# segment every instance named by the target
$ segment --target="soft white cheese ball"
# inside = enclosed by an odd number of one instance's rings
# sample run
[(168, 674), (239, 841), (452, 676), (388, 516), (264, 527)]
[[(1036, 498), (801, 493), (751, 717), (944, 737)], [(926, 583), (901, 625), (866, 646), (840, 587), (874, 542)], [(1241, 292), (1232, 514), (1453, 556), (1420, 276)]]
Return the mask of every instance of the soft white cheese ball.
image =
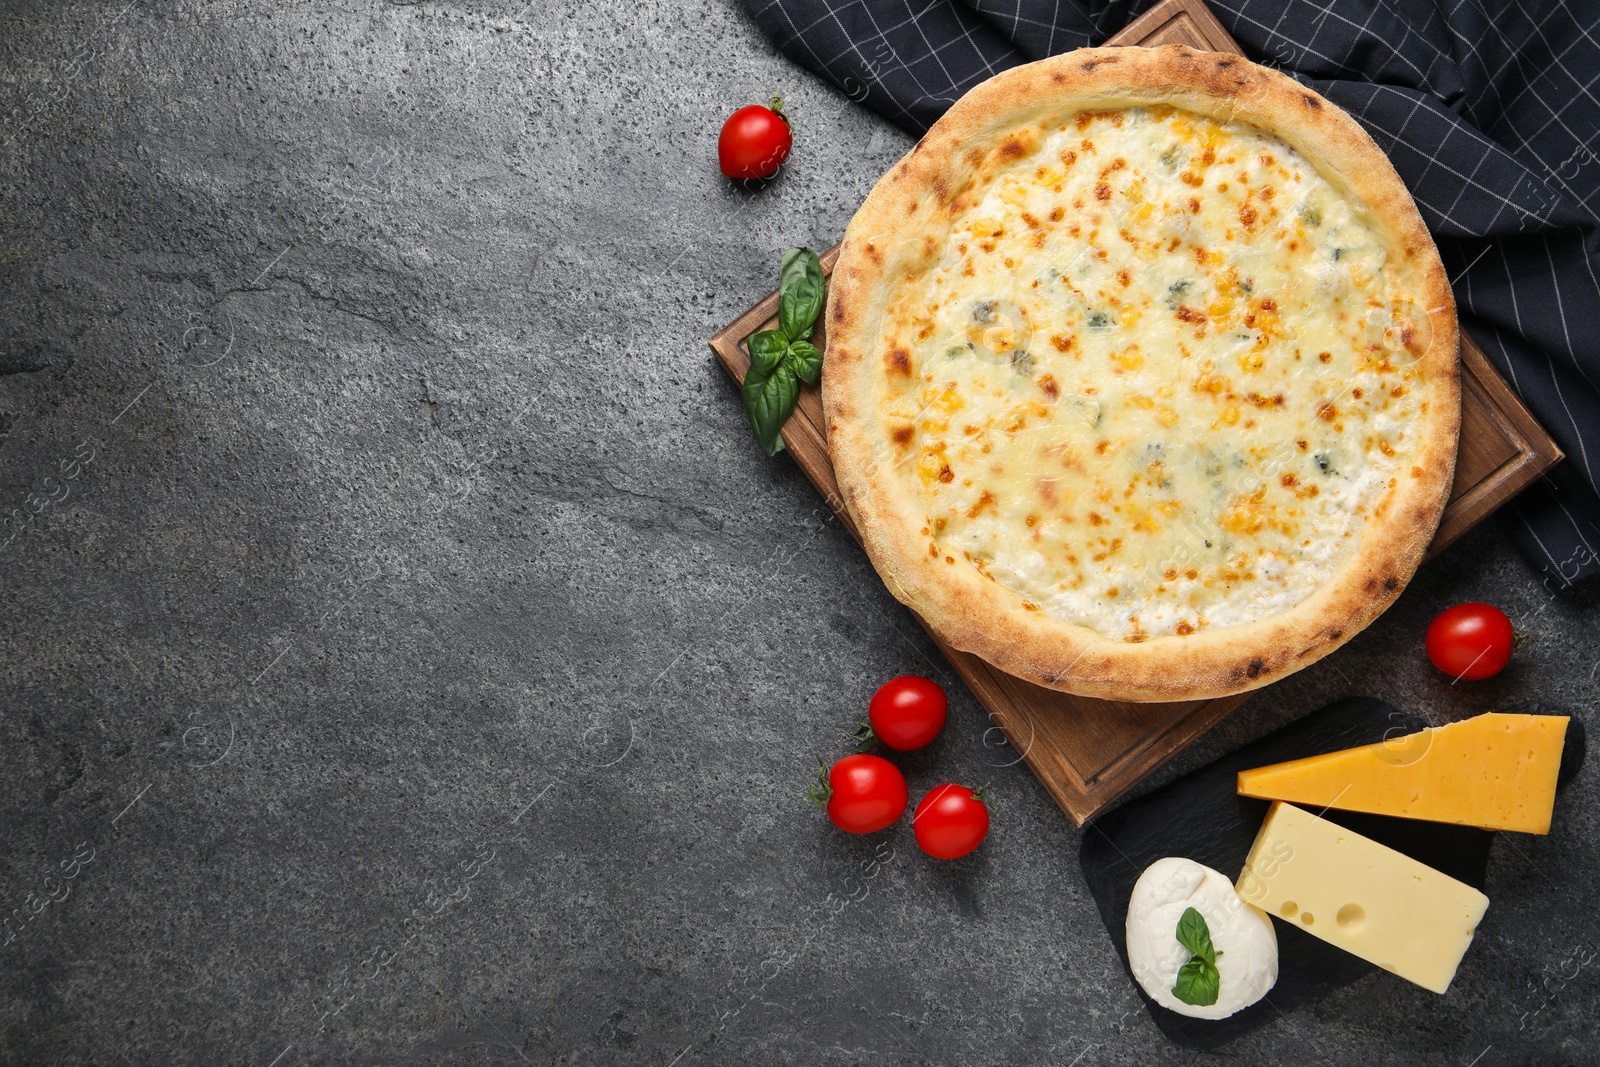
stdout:
[[(1147, 994), (1161, 1006), (1187, 1016), (1205, 1019), (1224, 1019), (1261, 999), (1274, 986), (1278, 973), (1277, 943), (1270, 917), (1238, 896), (1232, 881), (1210, 868), (1184, 858), (1168, 857), (1157, 861), (1142, 873), (1131, 894), (1126, 924), (1127, 950), (1133, 975)], [(1172, 993), (1178, 971), (1192, 956), (1175, 938), (1179, 921), (1187, 908), (1193, 907), (1204, 917), (1218, 955), (1216, 963), (1220, 977), (1219, 996), (1214, 1006), (1194, 1006), (1181, 1001)]]

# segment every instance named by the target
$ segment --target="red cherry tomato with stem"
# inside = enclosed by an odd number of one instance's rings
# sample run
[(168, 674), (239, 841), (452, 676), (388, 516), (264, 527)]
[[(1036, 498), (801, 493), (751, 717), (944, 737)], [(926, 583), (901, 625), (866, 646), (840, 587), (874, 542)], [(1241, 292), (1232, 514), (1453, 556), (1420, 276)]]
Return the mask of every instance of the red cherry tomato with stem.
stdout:
[(908, 803), (908, 789), (903, 775), (895, 766), (879, 756), (867, 754), (854, 754), (842, 758), (827, 769), (820, 761), (817, 781), (812, 784), (810, 792), (814, 801), (825, 805), (829, 819), (838, 829), (857, 834), (872, 833), (888, 827), (902, 815)]
[(870, 734), (861, 736), (864, 741), (874, 735), (892, 750), (913, 750), (925, 746), (937, 736), (946, 722), (948, 705), (945, 692), (938, 684), (924, 677), (908, 675), (893, 678), (878, 689), (870, 701), (868, 722)]
[(918, 803), (913, 819), (913, 829), (917, 843), (926, 854), (938, 859), (956, 859), (971, 853), (984, 841), (989, 827), (989, 811), (983, 800), (984, 787), (974, 789), (954, 783), (945, 783), (935, 787)]
[(1509, 661), (1516, 643), (1516, 636), (1509, 618), (1500, 610), (1490, 605), (1476, 602), (1457, 605), (1439, 614), (1428, 627), (1425, 642), (1427, 655), (1438, 669), (1456, 679), (1476, 680), (1490, 677), (1501, 671)]
[(781, 97), (774, 96), (769, 106), (749, 105), (734, 112), (723, 125), (718, 142), (718, 155), (721, 172), (730, 179), (765, 179), (775, 174), (788, 157), (792, 147), (792, 132), (787, 116), (783, 113)]

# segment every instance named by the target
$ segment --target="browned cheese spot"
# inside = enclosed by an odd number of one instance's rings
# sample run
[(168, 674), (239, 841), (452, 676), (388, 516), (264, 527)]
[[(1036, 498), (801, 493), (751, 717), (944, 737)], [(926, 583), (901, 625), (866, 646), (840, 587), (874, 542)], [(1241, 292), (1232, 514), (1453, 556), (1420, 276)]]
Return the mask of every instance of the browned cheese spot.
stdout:
[(1037, 146), (1037, 135), (1030, 131), (1019, 131), (1009, 136), (1002, 142), (997, 151), (997, 156), (1001, 162), (1009, 162), (1022, 158), (1034, 150)]

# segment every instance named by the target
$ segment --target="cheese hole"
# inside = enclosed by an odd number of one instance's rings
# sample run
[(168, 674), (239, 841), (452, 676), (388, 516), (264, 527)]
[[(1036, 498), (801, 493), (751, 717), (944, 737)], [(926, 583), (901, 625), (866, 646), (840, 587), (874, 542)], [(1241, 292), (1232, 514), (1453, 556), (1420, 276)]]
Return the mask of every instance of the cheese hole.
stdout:
[(1314, 916), (1308, 912), (1303, 912), (1300, 916), (1302, 923), (1308, 926), (1314, 925)]
[(1286, 918), (1292, 918), (1298, 913), (1298, 905), (1292, 901), (1285, 901), (1280, 907), (1281, 914)]
[(1359, 904), (1350, 903), (1341, 907), (1337, 913), (1336, 920), (1339, 927), (1345, 930), (1354, 931), (1360, 929), (1365, 920), (1365, 911)]

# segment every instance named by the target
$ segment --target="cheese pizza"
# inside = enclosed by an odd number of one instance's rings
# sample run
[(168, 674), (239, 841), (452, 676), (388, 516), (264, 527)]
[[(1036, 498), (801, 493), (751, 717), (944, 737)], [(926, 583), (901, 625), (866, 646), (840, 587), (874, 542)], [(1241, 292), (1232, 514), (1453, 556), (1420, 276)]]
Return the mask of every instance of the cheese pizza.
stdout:
[(1085, 49), (1007, 71), (971, 91), (879, 182), (849, 226), (829, 295), (823, 390), (831, 453), (843, 498), (887, 587), (950, 643), (1029, 681), (1081, 694), (1129, 700), (1174, 700), (1252, 689), (1318, 659), (1357, 633), (1394, 600), (1424, 555), (1451, 487), (1460, 412), (1455, 309), (1440, 260), (1408, 193), (1382, 152), (1348, 115), (1292, 79), (1233, 56), (1170, 47)]

